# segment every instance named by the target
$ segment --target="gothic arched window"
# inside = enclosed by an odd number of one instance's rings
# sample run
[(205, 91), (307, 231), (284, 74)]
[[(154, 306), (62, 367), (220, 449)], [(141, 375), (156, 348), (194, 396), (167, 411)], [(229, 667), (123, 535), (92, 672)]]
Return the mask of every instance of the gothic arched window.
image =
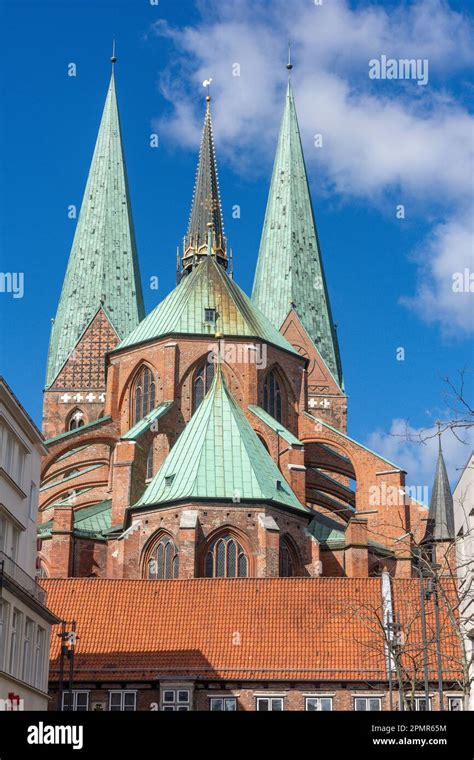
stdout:
[(79, 409), (75, 409), (69, 418), (67, 429), (70, 430), (74, 430), (84, 426), (85, 422), (84, 421), (84, 413)]
[(275, 371), (272, 371), (267, 374), (264, 384), (264, 409), (276, 419), (280, 422), (282, 421), (282, 400), (280, 386)]
[(214, 363), (205, 360), (195, 371), (193, 380), (192, 397), (193, 401), (192, 406), (192, 412), (194, 413), (204, 398), (211, 385), (214, 378)]
[(248, 577), (248, 558), (241, 544), (231, 534), (225, 534), (216, 539), (210, 546), (206, 556), (205, 567), (205, 577)]
[(294, 551), (289, 541), (284, 537), (280, 543), (279, 562), (279, 573), (280, 577), (292, 577), (296, 575)]
[(153, 444), (151, 444), (149, 449), (148, 451), (146, 463), (146, 480), (148, 480), (152, 479), (153, 475)]
[(176, 547), (172, 539), (168, 536), (163, 536), (157, 543), (153, 549), (148, 559), (146, 570), (148, 579), (170, 579), (177, 578), (179, 574), (179, 559)]
[(148, 366), (144, 366), (139, 372), (135, 380), (132, 395), (132, 409), (133, 425), (139, 421), (155, 408), (155, 381), (152, 372)]

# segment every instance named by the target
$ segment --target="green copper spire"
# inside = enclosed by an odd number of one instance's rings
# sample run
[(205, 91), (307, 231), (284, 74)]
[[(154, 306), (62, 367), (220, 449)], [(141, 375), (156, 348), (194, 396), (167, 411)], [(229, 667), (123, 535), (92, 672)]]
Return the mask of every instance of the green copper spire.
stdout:
[(439, 449), (437, 465), (430, 503), (427, 523), (425, 535), (423, 539), (423, 543), (428, 543), (442, 541), (452, 541), (455, 535), (454, 514), (453, 499), (443, 455), (441, 444), (441, 435), (439, 432)]
[(213, 383), (205, 398), (181, 434), (156, 475), (136, 506), (155, 505), (181, 500), (208, 500), (223, 499), (236, 502), (252, 500), (275, 503), (309, 514), (310, 510), (299, 501), (252, 428), (244, 413), (229, 392), (218, 363)]
[(209, 93), (206, 97), (206, 110), (202, 135), (199, 158), (188, 229), (184, 241), (183, 268), (188, 269), (202, 257), (208, 253), (208, 240), (209, 226), (212, 225), (213, 238), (212, 247), (212, 254), (216, 255), (218, 261), (227, 267), (226, 247), (219, 190), (218, 178), (213, 135), (210, 103), (211, 99)]
[(46, 386), (50, 386), (73, 351), (85, 330), (102, 306), (120, 340), (135, 328), (144, 315), (143, 299), (123, 149), (114, 77), (115, 54), (112, 58), (113, 68), (98, 135), (55, 320), (50, 338)]
[(279, 136), (252, 295), (252, 300), (279, 330), (291, 308), (295, 309), (302, 323), (338, 384), (342, 387), (342, 372), (336, 331), (332, 318), (303, 153), (291, 84), (288, 81), (285, 108)]

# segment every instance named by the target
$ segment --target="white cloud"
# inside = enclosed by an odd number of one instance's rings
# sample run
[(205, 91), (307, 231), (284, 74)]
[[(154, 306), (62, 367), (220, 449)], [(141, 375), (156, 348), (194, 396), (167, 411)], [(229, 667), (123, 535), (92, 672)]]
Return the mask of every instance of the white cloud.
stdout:
[[(378, 430), (371, 433), (367, 439), (367, 446), (381, 454), (390, 461), (400, 466), (407, 471), (407, 486), (423, 487), (427, 486), (430, 490), (433, 483), (438, 452), (437, 427), (425, 428), (414, 428), (403, 419), (394, 419), (391, 424), (389, 432)], [(460, 431), (459, 439), (447, 429), (442, 436), (443, 453), (452, 488), (454, 487), (471, 451), (474, 447), (474, 428)]]
[(472, 211), (452, 218), (448, 221), (435, 227), (425, 247), (418, 252), (417, 259), (419, 263), (419, 287), (415, 297), (403, 300), (428, 322), (440, 322), (444, 332), (450, 338), (461, 331), (470, 332), (474, 331), (474, 284), (469, 281), (474, 275), (473, 228)]
[[(335, 0), (317, 7), (309, 0), (274, 0), (270, 3), (256, 3), (246, 0), (201, 3), (202, 21), (194, 26), (172, 28), (162, 21), (154, 26), (154, 33), (171, 38), (177, 52), (170, 70), (161, 77), (161, 89), (172, 105), (169, 115), (157, 119), (157, 128), (171, 140), (188, 147), (198, 143), (204, 106), (202, 80), (212, 75), (213, 116), (220, 159), (227, 159), (238, 173), (269, 172), (283, 105), (284, 66), (289, 29), (291, 34), (295, 67), (293, 76), (300, 126), (308, 164), (316, 168), (319, 189), (378, 203), (389, 194), (393, 202), (410, 204), (411, 218), (440, 217), (447, 221), (435, 228), (418, 255), (420, 278), (415, 304), (419, 315), (430, 322), (439, 321), (445, 329), (450, 323), (459, 331), (471, 331), (468, 297), (455, 299), (449, 291), (451, 273), (467, 266), (467, 201), (471, 196), (473, 117), (449, 94), (449, 77), (472, 61), (469, 21), (441, 0), (422, 0), (389, 9), (372, 5), (351, 10), (346, 0)], [(381, 82), (368, 79), (368, 61), (383, 54), (394, 57), (429, 58), (430, 80), (424, 88), (413, 82)], [(323, 133), (323, 149), (313, 148), (314, 133)], [(234, 63), (240, 64), (240, 76), (232, 76)]]

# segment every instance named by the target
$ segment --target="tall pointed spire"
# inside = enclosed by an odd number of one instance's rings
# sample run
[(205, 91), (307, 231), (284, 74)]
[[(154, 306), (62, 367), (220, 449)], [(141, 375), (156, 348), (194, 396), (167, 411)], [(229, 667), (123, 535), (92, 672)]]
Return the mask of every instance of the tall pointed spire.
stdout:
[(102, 307), (119, 339), (125, 338), (144, 316), (143, 299), (122, 141), (115, 87), (114, 71), (116, 58), (114, 45), (112, 57), (112, 72), (94, 152), (55, 320), (52, 329), (49, 349), (46, 386), (52, 385), (86, 329)]
[[(295, 308), (302, 323), (338, 384), (342, 387), (342, 371), (337, 336), (332, 316), (320, 250), (290, 78), (289, 77), (284, 111), (278, 142), (253, 288), (252, 299), (279, 330), (291, 308)], [(287, 66), (289, 74), (293, 66), (289, 56)]]
[[(220, 263), (227, 267), (226, 242), (224, 231), (221, 206), (213, 135), (210, 103), (211, 99), (208, 91), (206, 98), (206, 110), (202, 135), (198, 165), (188, 228), (184, 241), (183, 262), (183, 270), (188, 269), (208, 252), (208, 230), (211, 223), (213, 230), (213, 242), (212, 253)], [(211, 84), (208, 79), (206, 85)]]
[(439, 542), (446, 541), (453, 541), (455, 534), (453, 499), (443, 455), (441, 441), (441, 433), (438, 425), (439, 449), (436, 471), (432, 491), (425, 535), (423, 539), (423, 543)]

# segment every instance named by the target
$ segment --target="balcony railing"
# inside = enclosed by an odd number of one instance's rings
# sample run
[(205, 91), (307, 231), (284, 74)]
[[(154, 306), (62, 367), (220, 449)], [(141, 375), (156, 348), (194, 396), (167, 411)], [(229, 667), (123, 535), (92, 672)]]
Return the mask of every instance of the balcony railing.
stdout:
[(46, 594), (44, 590), (39, 585), (35, 579), (29, 575), (9, 557), (4, 553), (0, 551), (0, 583), (3, 577), (7, 577), (14, 581), (19, 586), (37, 601), (42, 604), (45, 604)]

